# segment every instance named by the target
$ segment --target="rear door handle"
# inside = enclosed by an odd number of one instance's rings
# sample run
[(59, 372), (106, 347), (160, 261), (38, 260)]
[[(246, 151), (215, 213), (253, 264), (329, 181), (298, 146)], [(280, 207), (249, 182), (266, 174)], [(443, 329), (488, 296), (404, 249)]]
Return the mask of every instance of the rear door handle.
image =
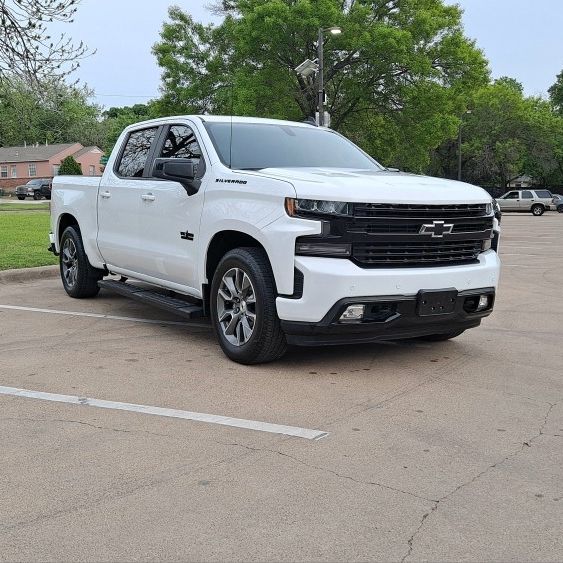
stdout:
[(156, 199), (154, 195), (150, 193), (149, 194), (145, 194), (141, 195), (141, 199), (145, 201), (153, 201)]
[(100, 197), (103, 198), (107, 199), (111, 197), (111, 193), (109, 191), (105, 191), (100, 193)]

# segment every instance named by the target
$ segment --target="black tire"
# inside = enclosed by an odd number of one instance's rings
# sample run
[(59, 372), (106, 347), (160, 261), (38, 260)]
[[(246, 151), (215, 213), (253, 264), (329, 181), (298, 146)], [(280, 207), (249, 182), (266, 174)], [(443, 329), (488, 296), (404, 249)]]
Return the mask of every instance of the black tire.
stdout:
[(51, 195), (47, 195), (49, 196), (45, 196), (47, 200), (51, 200)]
[(436, 342), (448, 340), (455, 338), (459, 336), (465, 332), (465, 328), (461, 330), (459, 330), (446, 333), (433, 334), (420, 337), (421, 340)]
[[(61, 238), (59, 262), (61, 279), (65, 290), (70, 297), (77, 298), (87, 298), (96, 296), (99, 291), (98, 281), (102, 279), (104, 275), (104, 271), (91, 266), (85, 253), (81, 236), (78, 226), (70, 226), (65, 229)], [(75, 266), (75, 270), (71, 271)]]
[[(221, 348), (227, 357), (236, 362), (249, 365), (270, 362), (282, 357), (287, 349), (287, 343), (278, 318), (275, 301), (277, 295), (274, 278), (267, 255), (263, 249), (247, 247), (230, 250), (221, 260), (214, 274), (210, 294), (210, 313), (213, 327)], [(242, 289), (236, 304), (236, 298), (224, 300), (226, 286), (224, 279), (232, 272), (241, 272), (251, 281), (246, 291), (251, 291), (253, 297), (248, 297), (248, 305)], [(247, 318), (233, 323), (234, 333), (229, 335), (224, 331), (228, 329), (220, 322), (219, 311), (223, 308), (223, 322), (228, 325), (235, 319), (235, 313)], [(250, 336), (243, 334), (243, 320), (251, 331)], [(237, 340), (238, 344), (231, 342), (228, 338)], [(239, 339), (239, 329), (243, 337)], [(244, 288), (244, 282), (238, 285)], [(229, 309), (227, 303), (234, 308)], [(251, 326), (252, 316), (255, 315)], [(228, 295), (234, 295), (231, 291)]]
[(544, 206), (540, 204), (535, 204), (531, 206), (531, 211), (534, 216), (542, 216), (545, 210)]
[(26, 199), (26, 196), (20, 195), (18, 195), (17, 198), (18, 200), (22, 201)]
[(33, 199), (36, 200), (40, 200), (42, 199), (42, 195), (38, 192), (35, 192), (33, 196)]
[(563, 205), (559, 205), (557, 208), (557, 212), (562, 213), (563, 213)]

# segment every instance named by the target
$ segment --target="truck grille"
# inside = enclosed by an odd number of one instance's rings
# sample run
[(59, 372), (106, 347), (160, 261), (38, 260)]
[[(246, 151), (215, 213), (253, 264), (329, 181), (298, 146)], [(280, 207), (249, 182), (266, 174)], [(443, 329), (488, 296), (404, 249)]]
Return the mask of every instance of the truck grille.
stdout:
[[(475, 261), (483, 248), (483, 241), (492, 237), (493, 217), (487, 215), (487, 204), (430, 205), (362, 203), (354, 205), (354, 218), (346, 224), (343, 234), (352, 244), (352, 259), (361, 267), (402, 267), (456, 265)], [(435, 222), (448, 226), (442, 231), (443, 227)], [(439, 236), (431, 236), (435, 230)]]
[(483, 249), (484, 241), (492, 238), (494, 217), (486, 204), (427, 205), (355, 203), (353, 217), (337, 217), (323, 223), (323, 235), (302, 237), (298, 241), (321, 244), (335, 244), (349, 248), (351, 253), (347, 257), (359, 266), (365, 268), (383, 268), (448, 266), (475, 262)]
[(471, 262), (477, 258), (482, 248), (482, 241), (469, 241), (429, 242), (408, 242), (362, 243), (353, 244), (353, 257), (355, 261), (367, 266), (385, 266), (389, 267), (421, 265), (450, 265)]
[(382, 217), (397, 218), (406, 217), (429, 218), (436, 219), (458, 217), (482, 217), (486, 215), (486, 204), (433, 205), (399, 204), (360, 203), (354, 205), (354, 216), (359, 217)]

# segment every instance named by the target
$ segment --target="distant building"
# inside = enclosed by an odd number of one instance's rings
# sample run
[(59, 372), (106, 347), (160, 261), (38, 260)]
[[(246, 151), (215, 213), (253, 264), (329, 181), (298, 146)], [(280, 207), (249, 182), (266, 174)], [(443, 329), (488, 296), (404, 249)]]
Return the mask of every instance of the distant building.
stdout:
[(25, 183), (34, 178), (51, 178), (57, 174), (62, 160), (71, 154), (81, 166), (83, 175), (100, 176), (104, 167), (100, 163), (100, 159), (104, 154), (102, 150), (95, 146), (85, 147), (79, 143), (40, 145), (36, 144), (19, 147), (0, 147), (0, 188), (9, 189)]
[(534, 179), (527, 175), (521, 175), (516, 178), (512, 179), (508, 184), (507, 188), (529, 188), (534, 185), (533, 180)]

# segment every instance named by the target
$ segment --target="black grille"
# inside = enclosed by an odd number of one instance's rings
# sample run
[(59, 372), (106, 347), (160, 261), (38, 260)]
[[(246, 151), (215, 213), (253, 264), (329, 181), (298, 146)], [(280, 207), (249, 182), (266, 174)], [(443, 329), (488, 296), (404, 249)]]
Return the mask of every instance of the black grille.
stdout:
[(324, 222), (323, 235), (301, 237), (298, 241), (305, 242), (350, 244), (351, 250), (350, 259), (363, 268), (448, 266), (475, 262), (483, 248), (483, 242), (493, 235), (493, 217), (486, 204), (426, 205), (396, 204), (355, 203), (353, 217), (338, 217)]
[(476, 260), (482, 248), (482, 241), (442, 241), (438, 242), (402, 241), (391, 242), (357, 243), (353, 244), (353, 259), (366, 266), (392, 267), (424, 265), (449, 265), (465, 263)]
[(432, 205), (403, 204), (356, 203), (354, 206), (354, 217), (378, 217), (401, 218), (407, 217), (412, 218), (416, 217), (437, 219), (457, 217), (481, 217), (487, 214), (486, 204)]
[[(365, 234), (419, 234), (423, 224), (432, 223), (426, 219), (415, 220), (405, 219), (389, 221), (388, 219), (375, 218), (371, 220), (363, 219), (359, 219), (349, 223), (346, 230), (350, 233)], [(492, 229), (494, 219), (490, 218), (485, 219), (479, 218), (463, 221), (462, 219), (454, 218), (446, 222), (453, 224), (452, 233), (468, 233), (484, 231)]]

